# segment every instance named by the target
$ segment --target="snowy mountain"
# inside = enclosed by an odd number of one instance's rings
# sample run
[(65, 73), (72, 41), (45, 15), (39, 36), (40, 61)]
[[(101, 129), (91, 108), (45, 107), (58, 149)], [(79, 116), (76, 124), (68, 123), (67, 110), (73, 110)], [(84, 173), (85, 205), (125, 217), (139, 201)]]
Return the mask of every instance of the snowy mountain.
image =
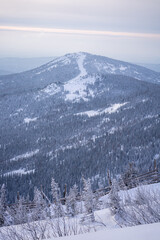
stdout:
[[(91, 75), (98, 74), (110, 74), (128, 76), (141, 80), (145, 81), (160, 84), (160, 73), (155, 72), (146, 68), (120, 61), (111, 59), (106, 57), (99, 56), (93, 55), (86, 53), (76, 53), (74, 54), (68, 54), (62, 57), (59, 57), (50, 62), (35, 69), (23, 73), (0, 77), (1, 87), (1, 95), (8, 94), (19, 93), (29, 91), (33, 91), (38, 89), (43, 90), (49, 90), (51, 93), (51, 89), (56, 89), (59, 87), (59, 90), (66, 90), (65, 85), (69, 83), (73, 86), (72, 82), (74, 78), (76, 83), (77, 88), (79, 87), (76, 80), (79, 79), (79, 82), (81, 82), (81, 78), (86, 78)], [(88, 80), (83, 80), (82, 81), (87, 83)], [(64, 85), (64, 89), (59, 86)]]
[[(2, 114), (0, 116), (0, 127), (1, 131), (0, 146), (1, 182), (6, 182), (8, 187), (11, 201), (14, 201), (15, 189), (19, 189), (20, 193), (25, 194), (29, 189), (31, 197), (33, 193), (33, 186), (46, 185), (45, 191), (49, 194), (50, 190), (50, 180), (53, 175), (59, 183), (62, 190), (66, 182), (71, 187), (75, 182), (80, 185), (80, 179), (82, 175), (92, 178), (95, 188), (99, 181), (105, 180), (107, 168), (111, 171), (112, 175), (122, 173), (128, 162), (132, 161), (136, 163), (140, 170), (147, 170), (152, 164), (155, 155), (159, 154), (160, 138), (160, 118), (159, 113), (160, 107), (160, 74), (143, 67), (104, 57), (93, 55), (86, 53), (73, 53), (55, 59), (47, 64), (32, 70), (18, 74), (0, 77), (0, 110)], [(20, 184), (23, 180), (23, 186)]]

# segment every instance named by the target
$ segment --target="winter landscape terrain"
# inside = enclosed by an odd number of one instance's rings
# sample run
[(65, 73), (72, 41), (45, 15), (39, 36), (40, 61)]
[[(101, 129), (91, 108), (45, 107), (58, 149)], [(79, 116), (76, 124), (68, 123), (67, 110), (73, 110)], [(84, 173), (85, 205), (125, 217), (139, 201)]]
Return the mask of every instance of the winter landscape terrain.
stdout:
[(0, 143), (0, 163), (1, 167), (0, 178), (0, 183), (6, 183), (9, 190), (8, 200), (14, 203), (17, 190), (26, 197), (29, 189), (29, 195), (33, 200), (33, 186), (43, 186), (46, 194), (50, 196), (50, 181), (53, 176), (59, 184), (62, 192), (66, 183), (69, 189), (75, 182), (80, 189), (82, 175), (86, 178), (91, 178), (94, 190), (100, 184), (105, 185), (108, 169), (113, 177), (123, 172), (129, 162), (134, 162), (141, 173), (149, 170), (153, 165), (154, 158), (159, 154), (160, 136), (160, 73), (132, 64), (86, 53), (75, 53), (65, 55), (37, 68), (26, 72), (0, 77), (0, 108), (1, 112), (0, 119), (1, 136)]
[[(63, 55), (39, 67), (20, 73), (0, 76), (0, 184), (1, 188), (0, 199), (0, 239), (13, 240), (51, 239), (68, 236), (64, 239), (77, 240), (98, 239), (141, 239), (158, 239), (160, 232), (160, 189), (158, 168), (160, 167), (160, 73), (143, 67), (125, 62), (83, 52)], [(141, 174), (151, 177), (153, 181), (147, 178), (142, 179)], [(143, 226), (136, 225), (148, 224)]]
[[(160, 227), (160, 203), (159, 199), (160, 193), (160, 183), (155, 184), (139, 186), (131, 189), (121, 188), (117, 181), (113, 183), (110, 193), (106, 195), (101, 194), (98, 196), (91, 191), (91, 186), (88, 180), (84, 180), (83, 198), (76, 201), (76, 192), (74, 187), (67, 196), (65, 205), (58, 200), (58, 188), (53, 178), (51, 183), (54, 202), (49, 206), (46, 205), (46, 201), (41, 197), (41, 193), (37, 190), (35, 192), (35, 197), (34, 199), (35, 205), (33, 209), (27, 209), (26, 205), (22, 204), (22, 199), (19, 200), (14, 208), (8, 207), (5, 211), (5, 221), (6, 226), (0, 228), (0, 240), (6, 240), (13, 239), (17, 240), (54, 239), (60, 237), (71, 240), (78, 239), (87, 240), (100, 238), (101, 240), (106, 239), (114, 240), (121, 239), (138, 239), (145, 240), (152, 239), (156, 240), (159, 239)], [(4, 192), (1, 190), (1, 205), (2, 203), (2, 196)]]

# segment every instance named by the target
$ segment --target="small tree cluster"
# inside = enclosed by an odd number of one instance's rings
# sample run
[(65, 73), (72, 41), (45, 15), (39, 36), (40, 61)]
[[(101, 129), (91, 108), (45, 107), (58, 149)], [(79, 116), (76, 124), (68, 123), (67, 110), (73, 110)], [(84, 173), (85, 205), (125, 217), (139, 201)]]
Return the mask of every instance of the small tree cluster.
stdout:
[(110, 209), (116, 220), (120, 225), (130, 226), (149, 223), (160, 222), (160, 192), (148, 191), (143, 187), (138, 187), (135, 191), (134, 189), (134, 194), (130, 195), (126, 189), (124, 192), (124, 196), (122, 197), (119, 192), (119, 188), (117, 180), (113, 180), (113, 186), (112, 184), (111, 190), (109, 194), (110, 204)]

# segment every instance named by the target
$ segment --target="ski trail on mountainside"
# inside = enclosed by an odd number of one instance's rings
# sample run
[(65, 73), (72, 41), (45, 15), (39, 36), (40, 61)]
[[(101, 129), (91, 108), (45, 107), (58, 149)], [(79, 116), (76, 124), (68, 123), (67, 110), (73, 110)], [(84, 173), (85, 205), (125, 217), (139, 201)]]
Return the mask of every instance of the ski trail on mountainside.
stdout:
[(65, 98), (65, 100), (74, 101), (78, 101), (82, 99), (85, 101), (88, 101), (87, 97), (88, 95), (92, 95), (92, 93), (90, 90), (87, 94), (87, 85), (96, 83), (95, 82), (95, 78), (91, 77), (87, 77), (87, 73), (85, 68), (84, 67), (84, 61), (86, 57), (86, 55), (82, 53), (80, 53), (78, 54), (77, 63), (79, 68), (80, 74), (76, 77), (67, 82), (64, 86), (64, 92), (67, 92)]

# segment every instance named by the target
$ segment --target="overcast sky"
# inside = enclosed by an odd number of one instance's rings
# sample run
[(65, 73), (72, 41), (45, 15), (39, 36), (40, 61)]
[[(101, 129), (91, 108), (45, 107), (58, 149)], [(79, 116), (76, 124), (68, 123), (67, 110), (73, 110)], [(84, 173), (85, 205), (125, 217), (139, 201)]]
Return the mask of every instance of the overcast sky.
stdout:
[(51, 56), (57, 56), (71, 52), (84, 51), (133, 62), (160, 63), (160, 0), (72, 0), (0, 0), (0, 57), (28, 57)]

